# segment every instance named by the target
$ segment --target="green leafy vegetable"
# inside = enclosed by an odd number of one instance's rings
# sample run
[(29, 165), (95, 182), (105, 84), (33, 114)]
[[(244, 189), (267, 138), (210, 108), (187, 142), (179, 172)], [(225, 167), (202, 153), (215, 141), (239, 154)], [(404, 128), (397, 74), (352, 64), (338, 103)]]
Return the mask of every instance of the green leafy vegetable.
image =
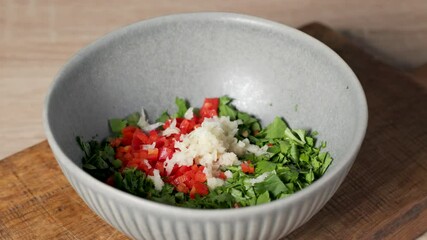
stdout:
[(270, 172), (276, 169), (277, 164), (270, 161), (267, 161), (263, 160), (265, 161), (260, 161), (256, 163), (255, 173), (258, 175), (259, 175), (266, 172)]
[(165, 123), (170, 117), (167, 111), (165, 111), (159, 116), (160, 117), (156, 119), (156, 122), (160, 122)]
[(259, 195), (257, 199), (256, 204), (258, 205), (270, 202), (271, 201), (270, 196), (268, 191), (265, 191), (265, 192)]
[[(238, 132), (235, 137), (243, 142), (249, 140), (250, 144), (260, 147), (268, 146), (267, 151), (261, 154), (248, 151), (238, 158), (242, 161), (250, 161), (255, 168), (254, 172), (248, 173), (242, 172), (242, 167), (238, 165), (234, 166), (222, 167), (221, 171), (231, 171), (232, 176), (226, 180), (225, 184), (209, 191), (203, 198), (198, 195), (192, 200), (189, 195), (177, 191), (174, 186), (166, 181), (161, 191), (157, 191), (152, 180), (144, 172), (133, 167), (126, 167), (126, 160), (116, 159), (116, 149), (106, 141), (100, 141), (93, 140), (85, 141), (78, 136), (76, 140), (83, 153), (82, 166), (85, 171), (101, 181), (112, 181), (116, 188), (144, 198), (166, 204), (192, 208), (200, 208), (205, 209), (242, 207), (262, 204), (286, 197), (306, 187), (318, 179), (327, 171), (333, 160), (329, 153), (322, 150), (327, 146), (325, 142), (316, 143), (317, 132), (312, 132), (301, 129), (290, 129), (282, 118), (276, 117), (267, 127), (263, 129), (258, 119), (247, 113), (237, 110), (232, 104), (232, 98), (225, 96), (219, 99), (218, 116), (227, 116), (232, 120), (240, 120), (242, 124), (238, 125)], [(122, 138), (121, 131), (128, 126), (137, 126), (140, 117), (140, 113), (134, 113), (123, 119), (109, 119), (109, 125), (114, 136)], [(186, 101), (181, 98), (176, 98), (175, 102), (178, 108), (177, 112), (171, 116), (165, 110), (155, 122), (165, 122), (170, 118), (184, 117), (189, 107)], [(197, 116), (200, 112), (195, 108), (193, 113)]]
[(122, 129), (126, 127), (128, 122), (127, 120), (120, 119), (116, 119), (116, 118), (114, 119), (110, 119), (109, 122), (110, 127), (112, 132), (115, 133), (121, 133)]
[(137, 126), (137, 124), (141, 116), (140, 113), (136, 112), (131, 114), (126, 118), (127, 122), (127, 125), (132, 126)]
[(175, 100), (175, 102), (178, 108), (178, 111), (172, 116), (175, 118), (180, 118), (184, 117), (185, 114), (188, 109), (187, 103), (185, 99), (179, 98), (177, 97)]
[(287, 189), (285, 185), (276, 174), (270, 174), (265, 180), (261, 182), (254, 185), (254, 189), (256, 193), (260, 194), (266, 191), (269, 191), (273, 196), (278, 197), (281, 193), (285, 193)]
[(85, 142), (81, 137), (77, 137), (76, 140), (80, 147), (83, 151), (84, 155), (82, 158), (82, 165), (83, 169), (96, 178), (102, 181), (106, 180), (114, 171), (113, 161), (115, 161), (114, 155), (115, 153), (113, 148), (106, 143), (100, 143), (96, 140), (92, 140)]
[(283, 135), (286, 129), (288, 129), (286, 123), (279, 117), (275, 117), (275, 118), (271, 124), (267, 126), (265, 130), (267, 139), (272, 139), (283, 138)]

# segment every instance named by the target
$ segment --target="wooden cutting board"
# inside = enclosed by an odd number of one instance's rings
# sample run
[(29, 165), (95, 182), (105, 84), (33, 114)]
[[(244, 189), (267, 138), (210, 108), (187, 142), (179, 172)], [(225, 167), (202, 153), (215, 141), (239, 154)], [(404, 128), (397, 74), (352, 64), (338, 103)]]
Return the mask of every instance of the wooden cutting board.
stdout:
[[(334, 49), (348, 63), (358, 76), (366, 93), (369, 107), (369, 125), (364, 143), (352, 169), (343, 184), (326, 206), (307, 223), (285, 238), (288, 239), (414, 239), (427, 231), (427, 83), (427, 75), (424, 82), (415, 81), (410, 74), (397, 70), (381, 62), (360, 49), (343, 36), (320, 24), (311, 24), (301, 29)], [(93, 214), (68, 183), (59, 168), (46, 141), (29, 148), (0, 162), (0, 239), (129, 239)]]

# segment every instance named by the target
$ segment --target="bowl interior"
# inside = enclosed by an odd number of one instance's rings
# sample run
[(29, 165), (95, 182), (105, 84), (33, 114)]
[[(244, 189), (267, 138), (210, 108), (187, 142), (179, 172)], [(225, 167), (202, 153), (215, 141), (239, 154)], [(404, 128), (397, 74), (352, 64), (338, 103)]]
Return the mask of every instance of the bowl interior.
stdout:
[(75, 136), (82, 136), (88, 139), (96, 135), (100, 138), (108, 136), (108, 119), (127, 115), (144, 107), (152, 121), (164, 110), (175, 111), (174, 100), (176, 96), (187, 98), (192, 106), (200, 106), (204, 98), (227, 95), (235, 99), (234, 103), (238, 109), (254, 114), (266, 124), (276, 116), (283, 116), (292, 128), (314, 129), (320, 133), (319, 138), (328, 142), (328, 148), (335, 160), (331, 168), (338, 167), (360, 134), (366, 117), (366, 103), (358, 80), (341, 59), (315, 40), (296, 30), (267, 21), (231, 15), (186, 15), (150, 20), (135, 24), (110, 34), (77, 53), (60, 73), (53, 86), (47, 102), (47, 121), (54, 138), (64, 153), (79, 166), (82, 154), (75, 141)]

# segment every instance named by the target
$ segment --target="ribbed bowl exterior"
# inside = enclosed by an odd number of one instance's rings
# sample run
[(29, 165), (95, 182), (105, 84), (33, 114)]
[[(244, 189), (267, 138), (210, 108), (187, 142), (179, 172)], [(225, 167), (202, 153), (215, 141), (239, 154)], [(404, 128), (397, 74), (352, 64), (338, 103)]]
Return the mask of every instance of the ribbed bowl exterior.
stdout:
[(310, 196), (287, 204), (283, 204), (272, 210), (258, 212), (250, 216), (236, 212), (232, 218), (216, 219), (204, 219), (201, 215), (201, 219), (195, 219), (191, 216), (182, 215), (174, 218), (167, 214), (157, 212), (155, 208), (142, 205), (133, 205), (120, 198), (113, 197), (79, 180), (72, 171), (63, 164), (60, 158), (56, 156), (64, 174), (73, 187), (91, 209), (103, 219), (111, 225), (125, 234), (135, 239), (194, 240), (204, 239), (209, 240), (223, 239), (227, 240), (252, 239), (256, 240), (263, 239), (278, 239), (285, 236), (306, 222), (321, 209), (337, 190), (347, 174), (353, 161), (351, 161), (345, 170), (338, 174), (327, 183), (311, 189)]

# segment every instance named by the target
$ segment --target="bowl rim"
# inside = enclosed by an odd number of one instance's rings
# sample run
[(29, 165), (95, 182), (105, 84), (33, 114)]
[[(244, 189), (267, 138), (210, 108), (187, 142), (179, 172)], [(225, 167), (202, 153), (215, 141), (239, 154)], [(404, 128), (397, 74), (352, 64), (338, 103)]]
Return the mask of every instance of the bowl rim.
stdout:
[[(185, 216), (195, 219), (209, 219), (220, 216), (219, 220), (224, 222), (224, 217), (243, 216), (252, 215), (258, 213), (273, 211), (279, 208), (283, 208), (287, 205), (295, 203), (311, 194), (319, 186), (326, 183), (332, 184), (332, 181), (346, 168), (350, 168), (354, 161), (365, 137), (368, 121), (368, 111), (366, 97), (360, 82), (352, 70), (340, 56), (327, 46), (318, 40), (301, 31), (283, 24), (257, 17), (242, 14), (222, 12), (198, 12), (196, 13), (185, 13), (162, 16), (140, 21), (113, 31), (96, 40), (80, 50), (69, 59), (60, 70), (55, 77), (49, 88), (45, 99), (43, 111), (43, 124), (45, 133), (49, 144), (61, 168), (65, 167), (82, 183), (97, 191), (110, 196), (115, 199), (133, 204), (136, 208), (143, 207), (152, 208), (159, 212), (170, 215)], [(356, 93), (359, 117), (359, 120), (355, 129), (354, 143), (342, 157), (342, 164), (337, 165), (337, 167), (328, 169), (327, 173), (307, 187), (283, 199), (279, 199), (266, 204), (252, 206), (248, 207), (227, 209), (199, 209), (187, 208), (163, 204), (142, 198), (109, 186), (91, 176), (78, 166), (69, 158), (65, 154), (55, 139), (51, 130), (48, 115), (51, 96), (63, 75), (83, 58), (101, 46), (133, 30), (153, 25), (185, 20), (189, 21), (212, 20), (218, 20), (229, 21), (249, 25), (255, 25), (267, 28), (279, 32), (289, 34), (320, 52), (327, 57), (334, 60), (339, 67), (349, 74), (353, 85), (352, 88)], [(65, 168), (61, 170), (65, 173)]]

